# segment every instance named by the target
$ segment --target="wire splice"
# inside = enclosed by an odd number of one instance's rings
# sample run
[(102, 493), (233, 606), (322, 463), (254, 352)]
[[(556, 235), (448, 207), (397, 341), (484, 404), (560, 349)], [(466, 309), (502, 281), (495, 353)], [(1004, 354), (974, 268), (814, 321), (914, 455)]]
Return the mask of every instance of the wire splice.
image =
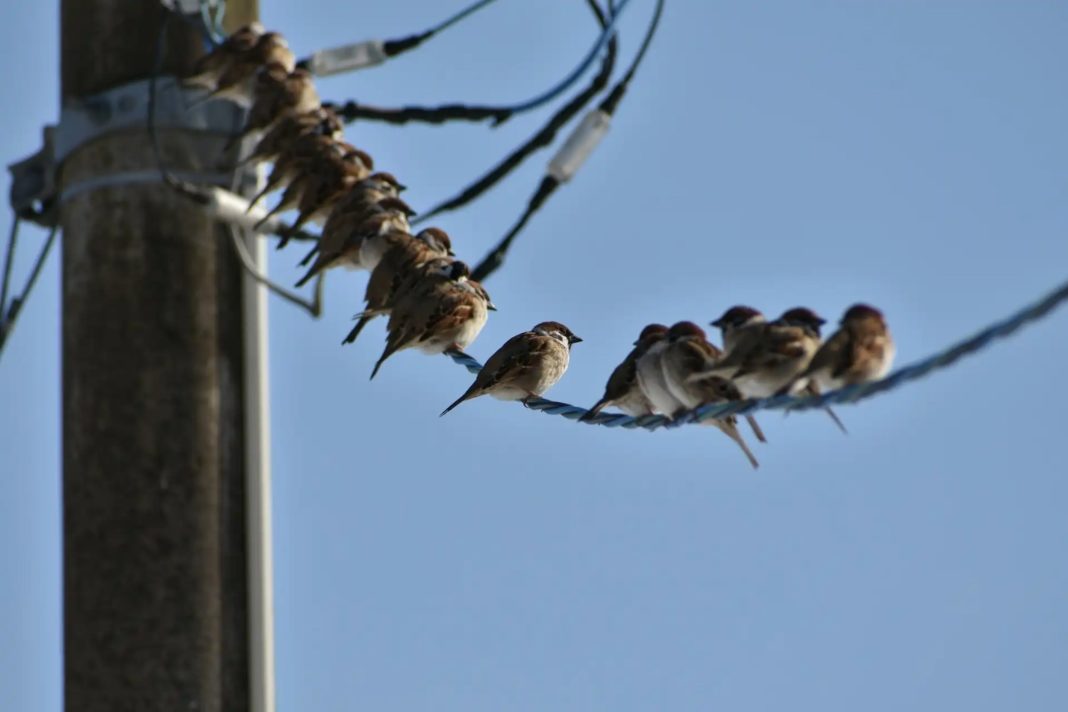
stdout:
[(590, 111), (577, 126), (550, 161), (547, 168), (547, 173), (560, 183), (566, 182), (572, 178), (608, 131), (612, 117), (599, 107)]

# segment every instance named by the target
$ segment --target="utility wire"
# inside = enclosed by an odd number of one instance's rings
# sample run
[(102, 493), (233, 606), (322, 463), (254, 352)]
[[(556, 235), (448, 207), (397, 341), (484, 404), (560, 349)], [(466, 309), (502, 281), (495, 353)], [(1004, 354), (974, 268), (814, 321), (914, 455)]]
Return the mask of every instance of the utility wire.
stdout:
[(391, 58), (415, 48), (427, 40), (463, 20), (497, 0), (479, 0), (433, 27), (421, 33), (400, 39), (386, 41), (382, 44), (385, 55)]
[[(454, 210), (473, 201), (509, 174), (537, 151), (550, 145), (560, 129), (576, 115), (598, 94), (607, 86), (615, 63), (617, 52), (618, 39), (614, 35), (609, 43), (599, 71), (590, 84), (554, 114), (542, 129), (483, 176), (456, 195), (440, 203), (418, 217), (412, 224), (418, 225), (441, 213)], [(602, 30), (606, 25), (607, 20), (596, 0), (586, 0)], [(609, 12), (613, 10), (609, 2)]]
[(532, 110), (552, 101), (574, 84), (593, 63), (599, 53), (607, 44), (615, 33), (615, 25), (631, 0), (620, 0), (615, 12), (611, 13), (609, 20), (592, 47), (581, 61), (565, 78), (546, 91), (526, 101), (510, 105), (496, 106), (453, 104), (434, 107), (418, 107), (412, 106), (395, 109), (386, 109), (363, 105), (351, 100), (341, 104), (330, 104), (331, 108), (347, 123), (358, 119), (367, 119), (399, 124), (415, 121), (438, 124), (453, 120), (480, 121), (489, 118), (494, 126), (499, 125), (516, 114)]
[[(648, 430), (677, 427), (690, 423), (736, 415), (746, 415), (763, 410), (801, 411), (825, 408), (830, 405), (851, 404), (897, 388), (905, 384), (951, 366), (965, 356), (981, 351), (997, 340), (1010, 336), (1025, 326), (1043, 318), (1068, 299), (1068, 281), (1038, 301), (1023, 308), (1009, 317), (991, 324), (977, 333), (929, 357), (900, 368), (885, 378), (868, 383), (852, 385), (817, 396), (799, 397), (785, 395), (702, 406), (673, 419), (658, 415), (634, 417), (628, 415), (602, 412), (587, 419), (588, 409), (542, 398), (531, 398), (524, 403), (529, 408), (589, 424), (609, 427), (642, 428)], [(481, 370), (482, 364), (466, 353), (449, 350), (446, 355), (475, 375)]]
[[(0, 303), (0, 355), (2, 355), (4, 346), (14, 327), (22, 308), (30, 296), (52, 247), (59, 229), (58, 224), (51, 228), (46, 241), (38, 255), (25, 286), (19, 295), (13, 297), (9, 304)], [(9, 265), (5, 267), (5, 295), (7, 278), (10, 267)]]
[[(513, 242), (535, 213), (542, 207), (561, 184), (570, 178), (607, 129), (608, 123), (620, 104), (658, 29), (664, 5), (664, 0), (657, 0), (654, 12), (642, 43), (626, 73), (597, 108), (600, 115), (593, 115), (589, 124), (584, 122), (550, 165), (548, 170), (519, 219), (502, 239), (479, 263), (472, 271), (472, 279), (483, 281), (500, 267)], [(583, 151), (581, 155), (563, 156), (571, 147)], [(567, 168), (556, 165), (558, 159), (573, 165)], [(570, 146), (573, 140), (576, 145)]]

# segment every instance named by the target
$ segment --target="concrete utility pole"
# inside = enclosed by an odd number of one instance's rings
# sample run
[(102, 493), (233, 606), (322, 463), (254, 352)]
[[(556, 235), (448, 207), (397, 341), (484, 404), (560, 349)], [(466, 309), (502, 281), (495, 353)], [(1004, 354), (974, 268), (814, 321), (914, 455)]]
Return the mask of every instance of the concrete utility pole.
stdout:
[[(67, 711), (168, 710), (229, 711), (250, 709), (250, 605), (245, 468), (247, 390), (243, 344), (242, 273), (225, 230), (199, 207), (158, 182), (101, 188), (78, 194), (62, 206), (63, 250), (62, 272), (64, 609), (65, 701)], [(85, 97), (151, 75), (164, 8), (150, 0), (62, 0), (62, 94), (64, 101)], [(62, 186), (116, 172), (150, 170), (157, 167), (146, 132), (137, 130), (108, 134), (77, 149), (62, 166)], [(217, 172), (225, 137), (198, 131), (160, 130), (161, 151), (174, 171)], [(169, 22), (162, 74), (184, 74), (203, 51), (198, 31), (180, 20)], [(228, 0), (230, 21), (254, 20), (257, 0)]]

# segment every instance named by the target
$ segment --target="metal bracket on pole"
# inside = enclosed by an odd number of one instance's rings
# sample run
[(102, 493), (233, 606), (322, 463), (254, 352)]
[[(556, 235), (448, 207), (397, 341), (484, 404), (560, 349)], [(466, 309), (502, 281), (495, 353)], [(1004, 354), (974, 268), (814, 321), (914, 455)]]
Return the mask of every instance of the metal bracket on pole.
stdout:
[[(69, 102), (62, 108), (59, 125), (44, 128), (43, 147), (33, 155), (9, 166), (12, 177), (10, 200), (12, 207), (20, 217), (48, 227), (55, 225), (58, 217), (55, 205), (57, 196), (58, 172), (64, 160), (80, 147), (104, 135), (119, 131), (144, 128), (147, 124), (150, 80), (139, 80), (97, 94)], [(177, 129), (231, 135), (239, 131), (245, 117), (245, 109), (232, 102), (224, 100), (200, 101), (204, 91), (185, 89), (174, 77), (159, 77), (156, 81), (155, 125), (159, 129)], [(66, 186), (65, 193), (70, 194), (73, 186)], [(107, 178), (99, 175), (92, 180)]]

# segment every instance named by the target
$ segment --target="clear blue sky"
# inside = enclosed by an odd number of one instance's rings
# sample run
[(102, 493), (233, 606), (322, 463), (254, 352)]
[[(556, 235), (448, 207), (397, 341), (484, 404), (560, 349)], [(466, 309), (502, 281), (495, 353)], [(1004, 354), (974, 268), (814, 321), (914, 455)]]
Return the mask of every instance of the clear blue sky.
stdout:
[[(841, 413), (852, 433), (844, 438), (821, 414), (767, 415), (757, 474), (719, 433), (703, 428), (652, 434), (584, 427), (488, 399), (467, 403), (443, 420), (436, 414), (470, 383), (467, 373), (444, 358), (402, 352), (370, 384), (366, 378), (381, 347), (382, 325), (372, 325), (355, 347), (338, 347), (364, 288), (361, 276), (339, 274), (328, 279), (326, 315), (317, 322), (278, 300), (270, 303), (279, 709), (482, 710), (1054, 710), (1068, 707), (1068, 457), (1064, 450), (1068, 310), (940, 375)], [(642, 324), (687, 318), (707, 322), (733, 303), (748, 302), (773, 313), (803, 303), (833, 320), (856, 299), (882, 306), (897, 338), (899, 363), (912, 361), (1041, 295), (1068, 273), (1068, 92), (1068, 6), (1052, 0), (781, 0), (762, 2), (668, 2), (661, 35), (603, 145), (523, 234), (505, 268), (486, 283), (500, 309), (470, 351), (483, 359), (507, 337), (543, 319), (560, 319), (585, 339), (552, 397), (590, 404)], [(61, 696), (58, 260), (53, 258), (0, 364), (0, 686), (5, 710), (59, 710)], [(562, 77), (593, 40), (594, 27), (581, 0), (504, 1), (386, 68), (321, 81), (322, 96), (381, 104), (522, 100)], [(544, 111), (492, 131), (482, 126), (398, 128), (356, 123), (348, 138), (406, 181), (417, 209), (452, 194), (540, 125)], [(57, 118), (58, 3), (24, 3), (0, 27), (0, 45), (23, 70), (0, 74), (0, 93), (8, 98), (0, 154), (8, 163), (38, 148), (40, 125)], [(439, 20), (461, 2), (264, 2), (263, 20), (286, 34), (299, 54), (357, 38), (404, 36)], [(441, 219), (462, 256), (475, 261), (515, 220), (549, 158), (545, 153), (476, 205)], [(622, 25), (624, 58), (635, 49), (653, 2), (634, 0)], [(275, 275), (295, 280), (295, 251), (271, 259)], [(23, 273), (42, 234), (27, 228), (17, 271)]]

